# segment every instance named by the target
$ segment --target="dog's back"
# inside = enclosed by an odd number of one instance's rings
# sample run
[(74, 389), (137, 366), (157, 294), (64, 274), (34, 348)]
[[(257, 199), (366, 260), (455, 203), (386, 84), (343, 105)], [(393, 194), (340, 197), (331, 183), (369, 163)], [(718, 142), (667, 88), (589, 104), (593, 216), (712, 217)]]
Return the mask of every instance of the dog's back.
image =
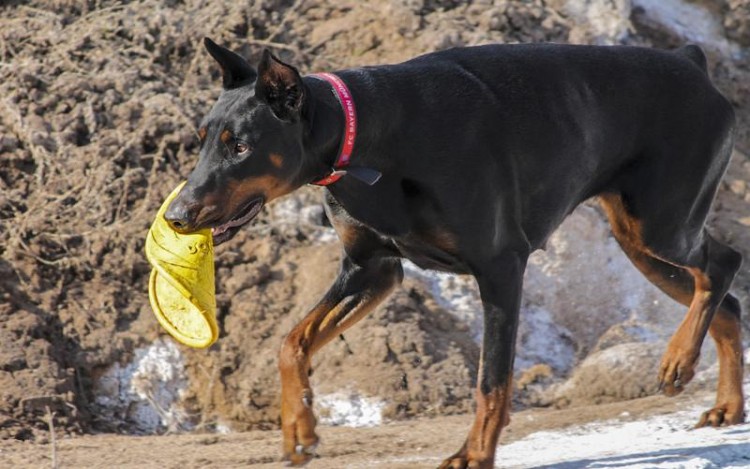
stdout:
[[(513, 186), (525, 194), (523, 202), (546, 220), (523, 220), (534, 241), (543, 242), (548, 234), (549, 220), (561, 221), (578, 203), (621, 182), (617, 177), (637, 160), (660, 160), (660, 168), (689, 165), (699, 172), (719, 171), (727, 163), (716, 158), (716, 151), (687, 151), (697, 145), (718, 145), (729, 137), (733, 113), (726, 99), (714, 88), (705, 72), (705, 58), (698, 47), (690, 46), (674, 52), (623, 46), (603, 47), (544, 44), (494, 45), (452, 49), (428, 54), (397, 65), (370, 67), (341, 72), (366, 110), (361, 126), (376, 129), (362, 139), (358, 158), (366, 164), (371, 157), (387, 167), (394, 165), (403, 176), (419, 181), (426, 173), (431, 175), (433, 187), (458, 186), (455, 194), (466, 194), (476, 198), (477, 187)], [(443, 205), (464, 211), (470, 200)], [(559, 183), (540, 186), (539, 180), (555, 180)], [(493, 201), (493, 193), (484, 193), (480, 198)]]

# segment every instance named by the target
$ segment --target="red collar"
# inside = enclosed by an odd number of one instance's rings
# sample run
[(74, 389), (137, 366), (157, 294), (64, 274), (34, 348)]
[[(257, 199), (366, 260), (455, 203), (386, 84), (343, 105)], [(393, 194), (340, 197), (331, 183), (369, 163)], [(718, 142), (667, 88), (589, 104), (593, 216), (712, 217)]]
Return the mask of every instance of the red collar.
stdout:
[(310, 184), (324, 186), (334, 183), (347, 173), (343, 168), (349, 165), (350, 160), (355, 141), (357, 130), (357, 122), (355, 105), (353, 98), (349, 89), (343, 81), (337, 75), (330, 73), (320, 73), (312, 75), (313, 77), (324, 80), (331, 84), (344, 112), (345, 121), (343, 138), (340, 147), (337, 158), (331, 171), (328, 175)]

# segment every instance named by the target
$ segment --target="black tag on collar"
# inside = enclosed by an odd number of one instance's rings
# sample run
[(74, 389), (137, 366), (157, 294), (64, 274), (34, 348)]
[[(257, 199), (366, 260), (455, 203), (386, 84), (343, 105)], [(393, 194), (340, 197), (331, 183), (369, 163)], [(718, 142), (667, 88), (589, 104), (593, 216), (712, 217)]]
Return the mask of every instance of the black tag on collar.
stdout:
[(376, 170), (370, 168), (354, 166), (349, 166), (345, 169), (339, 171), (344, 171), (348, 175), (366, 184), (371, 186), (378, 182), (382, 176), (382, 173)]

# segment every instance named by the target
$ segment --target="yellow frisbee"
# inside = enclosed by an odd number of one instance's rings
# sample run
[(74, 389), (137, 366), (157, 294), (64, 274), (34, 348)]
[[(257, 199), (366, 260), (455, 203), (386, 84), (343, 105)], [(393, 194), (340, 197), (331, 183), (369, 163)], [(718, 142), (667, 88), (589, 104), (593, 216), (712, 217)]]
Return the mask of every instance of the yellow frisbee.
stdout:
[(209, 347), (218, 337), (216, 314), (213, 250), (213, 241), (210, 228), (189, 234), (181, 234), (173, 230), (163, 217), (170, 203), (177, 195), (185, 183), (183, 182), (168, 196), (159, 210), (148, 234), (145, 246), (146, 255), (153, 268), (149, 280), (149, 297), (152, 308), (157, 319), (164, 329), (182, 344), (197, 348)]

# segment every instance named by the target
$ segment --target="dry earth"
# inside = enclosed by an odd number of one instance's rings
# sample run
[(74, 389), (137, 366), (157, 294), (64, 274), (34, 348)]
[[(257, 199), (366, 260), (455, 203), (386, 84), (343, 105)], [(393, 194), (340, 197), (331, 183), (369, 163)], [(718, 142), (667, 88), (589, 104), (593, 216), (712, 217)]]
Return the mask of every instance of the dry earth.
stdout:
[[(242, 467), (279, 468), (280, 431), (252, 431), (228, 435), (206, 434), (174, 435), (140, 437), (105, 434), (61, 439), (53, 446), (49, 440), (42, 442), (0, 441), (0, 461), (8, 467), (27, 468), (50, 467), (54, 455), (60, 467), (157, 469), (162, 468), (219, 468)], [(471, 422), (471, 415), (406, 420), (371, 428), (321, 427), (320, 434), (323, 442), (319, 449), (319, 457), (306, 466), (312, 469), (339, 468), (427, 469), (435, 467), (458, 446)], [(710, 401), (711, 395), (700, 394), (672, 399), (660, 396), (596, 406), (560, 410), (532, 409), (515, 414), (510, 425), (503, 433), (500, 444), (513, 442), (533, 432), (560, 429), (596, 420), (616, 419), (626, 421), (679, 410), (689, 403)]]
[[(227, 425), (236, 431), (277, 429), (278, 387), (275, 358), (280, 339), (300, 318), (335, 274), (339, 248), (320, 242), (327, 234), (318, 190), (306, 188), (287, 202), (294, 218), (266, 209), (255, 225), (216, 252), (221, 338), (209, 351), (179, 349), (185, 378), (168, 377), (182, 387), (180, 417), (160, 415), (148, 426), (138, 417), (148, 403), (161, 402), (160, 389), (145, 389), (139, 404), (107, 388), (106, 378), (122, 371), (162, 334), (152, 317), (144, 291), (149, 268), (142, 251), (145, 234), (160, 201), (192, 169), (197, 151), (196, 125), (219, 92), (217, 69), (199, 44), (205, 35), (234, 48), (254, 62), (266, 46), (305, 72), (402, 60), (430, 50), (488, 42), (548, 41), (609, 44), (621, 43), (669, 47), (685, 42), (684, 32), (650, 15), (648, 2), (595, 0), (505, 1), (389, 0), (324, 2), (317, 0), (207, 1), (115, 1), (35, 0), (0, 3), (0, 439), (0, 460), (45, 464), (47, 447), (34, 444), (48, 439), (47, 408), (60, 435), (98, 432), (212, 431)], [(323, 430), (331, 452), (368, 447), (369, 440), (382, 442), (369, 455), (398, 454), (395, 435), (403, 435), (403, 455), (417, 448), (453, 447), (463, 436), (467, 417), (442, 418), (470, 411), (478, 350), (470, 326), (450, 314), (424, 284), (410, 278), (385, 305), (316, 361), (315, 381), (321, 394), (357, 385), (358, 392), (385, 398), (384, 417), (397, 420), (421, 415), (441, 420), (396, 422), (381, 429)], [(234, 448), (251, 447), (228, 464), (275, 459), (277, 433), (254, 432), (227, 436), (170, 436), (151, 439), (125, 439), (105, 435), (60, 441), (60, 455), (72, 466), (103, 466), (120, 452), (162, 457), (166, 466), (198, 465), (199, 458), (186, 449), (232, 459)], [(736, 107), (739, 120), (738, 149), (750, 151), (750, 13), (747, 0), (691, 2), (713, 20), (719, 43), (706, 36), (712, 76)], [(710, 221), (712, 230), (750, 257), (750, 163), (738, 152)], [(648, 395), (648, 388), (601, 391), (552, 398), (530, 392), (550, 377), (544, 372), (527, 378), (516, 405), (588, 403)], [(592, 352), (625, 340), (601, 324), (594, 324), (607, 340), (577, 334), (589, 324), (575, 315), (568, 319), (573, 352), (576, 364)], [(734, 288), (749, 309), (750, 271), (747, 262)], [(583, 408), (564, 415), (607, 415), (606, 407)], [(534, 427), (513, 427), (517, 435)]]

